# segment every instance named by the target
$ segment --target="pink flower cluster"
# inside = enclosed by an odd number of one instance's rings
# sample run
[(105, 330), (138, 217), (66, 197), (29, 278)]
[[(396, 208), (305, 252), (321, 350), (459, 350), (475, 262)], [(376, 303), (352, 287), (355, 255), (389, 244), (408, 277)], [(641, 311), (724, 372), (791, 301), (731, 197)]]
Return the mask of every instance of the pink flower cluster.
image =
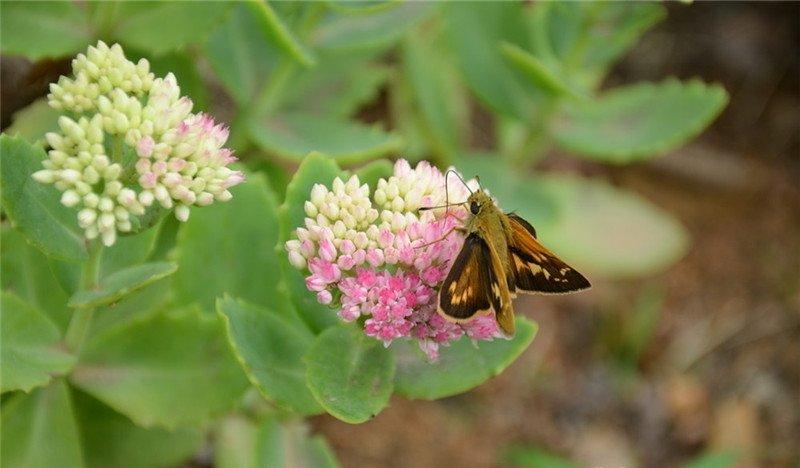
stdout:
[(395, 164), (393, 177), (379, 181), (371, 199), (369, 187), (353, 176), (346, 182), (337, 178), (330, 189), (320, 184), (315, 186), (305, 207), (307, 216), (305, 226), (295, 230), (296, 238), (285, 243), (290, 262), (296, 267), (307, 271), (306, 284), (309, 290), (316, 292), (318, 301), (339, 309), (339, 317), (348, 322), (363, 318), (364, 332), (389, 346), (394, 339), (413, 338), (432, 361), (437, 358), (440, 345), (445, 345), (466, 335), (475, 340), (489, 340), (500, 336), (493, 317), (483, 316), (465, 324), (450, 323), (437, 313), (438, 290), (463, 242), (463, 235), (452, 229), (462, 223), (467, 214), (460, 206), (419, 212), (421, 206), (436, 206), (465, 199), (469, 192), (458, 182), (450, 184), (450, 197), (445, 195), (445, 177), (438, 169), (423, 161), (413, 168), (403, 159)]

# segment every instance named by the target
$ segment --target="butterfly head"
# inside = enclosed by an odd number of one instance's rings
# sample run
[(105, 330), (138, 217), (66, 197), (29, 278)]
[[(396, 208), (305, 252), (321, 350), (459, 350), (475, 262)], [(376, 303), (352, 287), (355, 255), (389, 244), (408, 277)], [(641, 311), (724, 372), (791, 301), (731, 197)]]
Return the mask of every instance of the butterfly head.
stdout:
[(470, 213), (474, 216), (478, 215), (483, 208), (494, 203), (490, 196), (485, 192), (481, 189), (478, 189), (469, 196), (467, 203), (469, 207)]

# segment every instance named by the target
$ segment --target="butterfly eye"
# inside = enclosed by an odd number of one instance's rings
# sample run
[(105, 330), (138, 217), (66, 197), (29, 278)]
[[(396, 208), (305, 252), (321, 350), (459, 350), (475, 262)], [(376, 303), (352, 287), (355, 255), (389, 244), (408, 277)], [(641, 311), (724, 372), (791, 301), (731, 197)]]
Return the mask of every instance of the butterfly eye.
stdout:
[(470, 203), (470, 210), (473, 215), (477, 215), (478, 214), (480, 210), (480, 205), (476, 202), (474, 201)]

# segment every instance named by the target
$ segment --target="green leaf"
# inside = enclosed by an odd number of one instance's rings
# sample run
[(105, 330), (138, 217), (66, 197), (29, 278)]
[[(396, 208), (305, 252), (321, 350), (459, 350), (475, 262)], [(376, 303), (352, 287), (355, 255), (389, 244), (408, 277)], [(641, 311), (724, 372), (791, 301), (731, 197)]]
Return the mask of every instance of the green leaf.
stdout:
[(234, 353), (251, 381), (261, 392), (264, 396), (291, 410), (305, 415), (321, 413), (322, 409), (311, 394), (306, 384), (306, 366), (303, 359), (314, 339), (314, 335), (299, 321), (290, 322), (284, 317), (270, 309), (257, 307), (229, 297), (225, 297), (217, 301), (217, 309), (226, 327), (228, 338)]
[(251, 120), (248, 127), (249, 133), (254, 142), (264, 150), (286, 159), (299, 161), (311, 152), (317, 151), (332, 157), (342, 164), (352, 164), (376, 158), (399, 150), (404, 142), (400, 137), (392, 133), (388, 133), (376, 126), (369, 126), (352, 121), (301, 113), (292, 113), (262, 120)]
[(530, 446), (512, 446), (506, 452), (504, 457), (506, 462), (512, 467), (525, 468), (576, 468), (579, 466), (566, 459), (548, 452), (539, 448)]
[(95, 336), (110, 328), (165, 310), (172, 300), (171, 282), (167, 279), (162, 279), (129, 294), (117, 302), (99, 308), (95, 311), (90, 330), (90, 336)]
[(228, 293), (258, 305), (275, 307), (277, 311), (286, 315), (293, 315), (285, 300), (285, 290), (275, 249), (279, 234), (277, 204), (274, 195), (261, 175), (251, 175), (247, 181), (233, 189), (233, 199), (226, 203), (218, 203), (195, 211), (179, 232), (177, 258), (180, 269), (175, 278), (176, 295), (180, 303), (198, 302), (207, 313), (214, 311), (216, 298)]
[(127, 235), (118, 237), (113, 246), (102, 249), (100, 264), (100, 277), (105, 277), (113, 273), (128, 267), (140, 264), (146, 260), (152, 252), (159, 234), (160, 228), (160, 224), (135, 235)]
[(5, 467), (22, 468), (84, 468), (78, 431), (67, 386), (60, 378), (48, 386), (36, 390), (30, 394), (17, 394), (2, 405), (2, 439), (0, 439), (0, 464)]
[(307, 356), (307, 383), (317, 401), (332, 415), (348, 423), (358, 423), (365, 422), (379, 413), (386, 405), (392, 392), (395, 369), (393, 354), (384, 348), (381, 342), (365, 335), (361, 329), (347, 326), (336, 326), (328, 329), (321, 333), (313, 344)]
[(222, 325), (216, 316), (205, 315), (195, 308), (166, 313), (159, 313), (136, 319), (91, 338), (86, 344), (79, 363), (71, 375), (72, 383), (143, 427), (158, 425), (171, 429), (184, 426), (201, 424), (210, 418), (232, 407), (249, 385), (225, 342)]
[(388, 80), (393, 71), (387, 66), (370, 60), (357, 54), (348, 54), (341, 53), (320, 55), (317, 67), (301, 72), (289, 82), (281, 94), (281, 108), (291, 112), (305, 112), (342, 118), (350, 117), (362, 106), (372, 101), (378, 96), (380, 89)]
[(356, 170), (355, 173), (359, 178), (360, 184), (368, 184), (371, 192), (374, 191), (377, 186), (378, 180), (382, 178), (387, 179), (393, 175), (394, 165), (389, 159), (380, 159), (369, 163)]
[(58, 131), (57, 121), (61, 111), (54, 109), (49, 106), (45, 98), (40, 98), (14, 114), (12, 124), (5, 131), (6, 134), (21, 137), (30, 142), (38, 146), (45, 147), (45, 142), (44, 137), (47, 132)]
[(455, 78), (455, 71), (448, 60), (448, 56), (433, 45), (441, 42), (435, 37), (425, 37), (420, 29), (418, 34), (408, 35), (403, 45), (403, 69), (410, 86), (415, 104), (419, 111), (425, 132), (432, 143), (433, 148), (440, 154), (452, 156), (465, 139), (466, 130), (468, 123), (469, 113), (467, 100)]
[(31, 145), (19, 137), (11, 137), (0, 134), (0, 172), (2, 208), (14, 226), (22, 232), (31, 243), (48, 255), (68, 261), (81, 261), (87, 257), (84, 237), (78, 226), (75, 211), (60, 204), (60, 192), (52, 186), (38, 183), (30, 176), (35, 172), (42, 169), (41, 162), (45, 157), (43, 149)]
[(198, 428), (191, 428), (168, 431), (160, 428), (146, 429), (136, 426), (128, 419), (85, 393), (77, 391), (74, 394), (75, 411), (82, 442), (87, 467), (102, 468), (106, 467), (125, 468), (155, 468), (169, 466), (176, 466), (190, 457), (201, 447), (204, 439), (203, 433)]
[(0, 311), (0, 359), (3, 364), (0, 370), (0, 392), (15, 390), (21, 390), (28, 392), (35, 387), (47, 384), (52, 377), (64, 374), (72, 368), (76, 361), (75, 356), (68, 352), (61, 341), (61, 335), (56, 325), (43, 314), (13, 294), (2, 291), (2, 307)]
[(568, 96), (574, 98), (581, 98), (582, 96), (574, 90), (555, 72), (533, 55), (517, 45), (506, 42), (500, 44), (500, 51), (504, 58), (526, 76), (533, 84), (549, 93), (559, 96)]
[(28, 243), (22, 234), (6, 225), (1, 229), (0, 246), (0, 262), (2, 272), (0, 279), (4, 291), (12, 292), (34, 307), (43, 312), (58, 326), (61, 331), (65, 331), (73, 312), (66, 304), (68, 296), (54, 275), (48, 262), (48, 258)]
[(479, 98), (496, 111), (507, 116), (528, 121), (535, 120), (538, 102), (537, 89), (521, 75), (515, 72), (498, 51), (501, 43), (506, 42), (521, 45), (528, 43), (528, 32), (523, 21), (525, 7), (522, 2), (455, 2), (447, 4), (446, 29), (460, 68), (467, 84)]
[(313, 31), (311, 42), (318, 48), (324, 50), (351, 50), (389, 47), (403, 36), (406, 32), (433, 12), (434, 5), (424, 2), (398, 2), (399, 4), (395, 7), (367, 14), (345, 15), (330, 12)]
[(84, 48), (91, 39), (90, 29), (84, 13), (78, 5), (71, 1), (43, 1), (39, 2), (21, 1), (3, 1), (3, 13), (0, 19), (0, 48), (3, 54), (22, 55), (33, 61), (47, 57), (58, 57), (70, 55)]
[(305, 214), (304, 207), (304, 202), (309, 199), (311, 190), (315, 183), (320, 183), (329, 186), (335, 178), (344, 175), (334, 160), (326, 156), (316, 153), (311, 153), (303, 160), (287, 187), (285, 200), (279, 209), (280, 235), (280, 241), (278, 246), (281, 262), (281, 269), (287, 282), (289, 294), (299, 314), (316, 334), (320, 331), (338, 322), (334, 312), (328, 307), (317, 302), (314, 294), (309, 291), (306, 287), (302, 273), (289, 264), (284, 247), (285, 241), (289, 239), (295, 229), (304, 225)]
[(700, 455), (684, 465), (684, 468), (727, 468), (736, 466), (740, 458), (735, 452), (709, 452)]
[(626, 163), (673, 150), (697, 135), (711, 123), (727, 104), (729, 96), (720, 85), (707, 85), (697, 80), (683, 83), (674, 79), (670, 79), (658, 84), (644, 83), (610, 90), (596, 100), (566, 106), (552, 125), (551, 131), (557, 143), (564, 148), (589, 158), (615, 163)]
[(281, 54), (272, 44), (264, 40), (259, 24), (246, 5), (239, 3), (232, 8), (228, 18), (210, 37), (204, 49), (206, 55), (212, 68), (228, 92), (240, 107), (248, 106), (266, 81), (272, 74)]
[(490, 342), (481, 342), (474, 345), (469, 338), (463, 338), (453, 343), (448, 347), (441, 347), (439, 360), (431, 363), (418, 348), (417, 344), (408, 341), (398, 342), (392, 345), (395, 350), (397, 365), (397, 372), (395, 384), (397, 392), (409, 398), (432, 400), (465, 392), (481, 384), (504, 370), (525, 350), (532, 341), (538, 330), (538, 324), (520, 316), (516, 316), (516, 334), (512, 340), (496, 339)]
[(120, 2), (118, 19), (122, 20), (112, 29), (113, 36), (124, 44), (146, 50), (157, 55), (172, 51), (188, 44), (203, 42), (222, 20), (231, 4), (227, 2), (212, 1), (204, 2), (169, 2), (150, 1), (146, 2)]
[(258, 0), (250, 0), (245, 3), (250, 9), (256, 20), (260, 26), (264, 36), (291, 57), (304, 66), (309, 67), (315, 65), (315, 59), (312, 52), (309, 50), (297, 39), (289, 28), (281, 19), (273, 9), (267, 2)]
[(125, 296), (158, 280), (173, 274), (177, 269), (177, 264), (166, 262), (155, 262), (135, 266), (124, 269), (103, 278), (97, 286), (90, 290), (77, 291), (69, 300), (68, 305), (73, 308), (82, 307), (97, 307), (113, 303)]
[(215, 448), (215, 466), (219, 468), (334, 468), (340, 466), (332, 450), (322, 436), (309, 436), (307, 427), (303, 422), (287, 421), (282, 423), (275, 417), (267, 417), (263, 422), (255, 422), (238, 415), (232, 415), (220, 421), (217, 433), (217, 444)]
[(570, 176), (548, 176), (537, 178), (535, 183), (548, 193), (555, 206), (556, 216), (544, 222), (534, 224), (543, 243), (562, 258), (580, 271), (586, 270), (608, 277), (634, 277), (658, 272), (675, 262), (686, 252), (689, 237), (681, 224), (670, 215), (634, 193), (614, 188), (605, 182)]

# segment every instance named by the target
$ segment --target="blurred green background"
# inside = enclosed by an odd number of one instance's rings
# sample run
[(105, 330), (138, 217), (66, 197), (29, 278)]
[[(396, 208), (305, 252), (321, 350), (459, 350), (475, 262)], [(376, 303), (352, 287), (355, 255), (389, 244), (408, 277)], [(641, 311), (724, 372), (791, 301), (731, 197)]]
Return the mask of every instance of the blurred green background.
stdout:
[[(343, 466), (680, 466), (788, 466), (797, 462), (800, 431), (800, 241), (798, 55), (800, 51), (799, 4), (711, 3), (707, 4), (508, 2), (326, 2), (185, 2), (2, 2), (2, 129), (34, 141), (55, 126), (55, 115), (42, 100), (48, 83), (69, 72), (69, 58), (99, 39), (121, 43), (130, 58), (148, 57), (156, 74), (174, 71), (183, 90), (203, 110), (232, 125), (231, 144), (250, 171), (263, 173), (280, 198), (299, 161), (311, 150), (326, 153), (347, 169), (369, 164), (374, 179), (388, 172), (392, 158), (429, 159), (442, 166), (455, 165), (468, 176), (478, 174), (503, 208), (519, 212), (533, 223), (545, 243), (593, 280), (593, 290), (576, 296), (519, 298), (516, 310), (539, 321), (541, 331), (530, 349), (503, 374), (472, 392), (432, 403), (397, 399), (373, 421), (352, 427), (325, 415), (311, 419), (312, 431), (326, 435)], [(88, 396), (78, 393), (76, 406), (111, 412)], [(208, 466), (214, 456), (202, 451), (186, 463)]]

